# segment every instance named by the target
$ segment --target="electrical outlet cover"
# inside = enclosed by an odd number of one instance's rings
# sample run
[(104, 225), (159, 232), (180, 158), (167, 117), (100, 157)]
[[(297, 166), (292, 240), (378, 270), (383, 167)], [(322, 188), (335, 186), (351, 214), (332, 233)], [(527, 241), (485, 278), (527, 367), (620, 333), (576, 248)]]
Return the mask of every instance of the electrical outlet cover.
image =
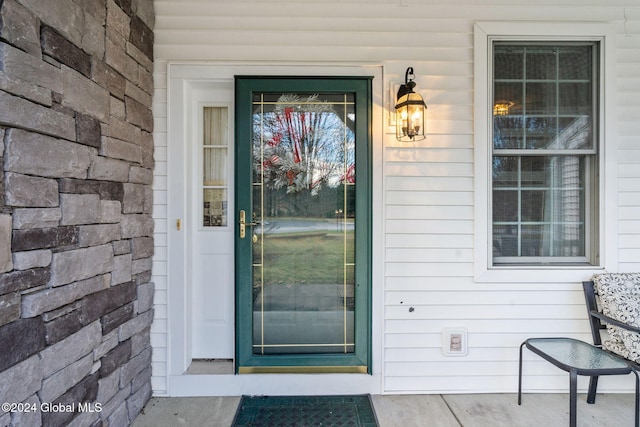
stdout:
[(445, 328), (442, 332), (442, 351), (445, 356), (466, 356), (468, 352), (468, 348), (467, 344), (468, 338), (467, 330), (464, 328)]

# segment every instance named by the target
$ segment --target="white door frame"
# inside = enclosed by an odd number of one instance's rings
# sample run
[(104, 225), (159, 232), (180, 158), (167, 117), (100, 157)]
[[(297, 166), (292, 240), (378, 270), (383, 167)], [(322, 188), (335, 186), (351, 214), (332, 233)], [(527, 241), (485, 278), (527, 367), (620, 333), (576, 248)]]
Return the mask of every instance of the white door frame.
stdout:
[[(289, 64), (270, 66), (249, 63), (233, 64), (204, 64), (170, 63), (167, 67), (167, 135), (167, 239), (167, 394), (171, 396), (214, 396), (252, 394), (331, 394), (382, 393), (383, 343), (383, 223), (383, 184), (382, 162), (384, 113), (383, 104), (383, 67), (376, 64), (335, 65)], [(373, 249), (372, 270), (372, 375), (364, 374), (281, 374), (275, 382), (273, 375), (191, 375), (185, 373), (192, 360), (191, 302), (192, 298), (188, 267), (189, 239), (184, 226), (178, 231), (177, 220), (186, 221), (188, 216), (187, 161), (188, 156), (186, 138), (189, 121), (189, 84), (233, 80), (235, 75), (276, 75), (343, 76), (362, 75), (373, 76), (373, 118), (372, 122), (373, 144), (373, 219), (372, 242)], [(229, 211), (230, 221), (235, 217), (234, 212)]]

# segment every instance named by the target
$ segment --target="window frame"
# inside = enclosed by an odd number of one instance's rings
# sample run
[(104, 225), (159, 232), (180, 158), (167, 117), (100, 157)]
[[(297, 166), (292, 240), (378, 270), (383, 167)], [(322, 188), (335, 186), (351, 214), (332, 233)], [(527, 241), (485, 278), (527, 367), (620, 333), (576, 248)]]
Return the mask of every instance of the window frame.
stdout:
[[(478, 282), (551, 282), (583, 280), (596, 272), (616, 265), (617, 215), (616, 167), (614, 123), (615, 115), (615, 88), (613, 77), (615, 66), (615, 28), (612, 24), (589, 23), (554, 23), (476, 22), (474, 26), (474, 73), (475, 93), (474, 118), (475, 148), (474, 152), (475, 172), (474, 192), (475, 196), (474, 280)], [(493, 260), (492, 241), (493, 226), (491, 205), (493, 142), (493, 77), (491, 71), (493, 60), (493, 42), (522, 42), (526, 43), (545, 42), (599, 42), (598, 96), (599, 102), (596, 109), (598, 124), (595, 128), (599, 177), (593, 192), (599, 201), (597, 211), (593, 213), (599, 226), (585, 234), (596, 233), (597, 247), (586, 247), (595, 254), (591, 264), (559, 264), (545, 265), (523, 264), (495, 264)]]
[[(372, 76), (256, 76), (235, 75), (235, 193), (235, 208), (250, 211), (251, 192), (240, 193), (239, 188), (252, 186), (252, 173), (250, 145), (252, 129), (242, 120), (253, 116), (253, 93), (351, 93), (355, 94), (356, 130), (356, 162), (358, 166), (356, 194), (356, 230), (355, 245), (359, 248), (356, 252), (355, 268), (356, 280), (355, 289), (357, 302), (361, 308), (355, 311), (355, 351), (351, 353), (332, 353), (277, 355), (273, 354), (263, 355), (254, 354), (252, 348), (253, 326), (252, 321), (253, 313), (251, 288), (239, 283), (251, 283), (250, 239), (236, 239), (235, 253), (236, 273), (236, 332), (235, 371), (240, 374), (263, 373), (363, 373), (373, 375), (372, 358), (372, 336), (373, 249), (373, 131), (372, 127), (373, 107), (373, 97)], [(236, 217), (235, 222), (235, 236), (239, 236), (238, 221)]]
[[(577, 158), (582, 166), (580, 171), (584, 173), (584, 180), (581, 184), (584, 195), (584, 224), (598, 224), (597, 216), (598, 200), (596, 196), (597, 181), (598, 133), (599, 123), (598, 108), (600, 100), (598, 94), (600, 66), (600, 41), (590, 41), (571, 42), (563, 41), (501, 41), (492, 40), (490, 48), (492, 60), (490, 65), (491, 91), (489, 95), (495, 102), (496, 86), (506, 80), (496, 78), (495, 61), (497, 50), (500, 46), (520, 46), (526, 56), (529, 49), (570, 48), (576, 46), (588, 46), (592, 48), (590, 61), (593, 70), (590, 85), (592, 100), (590, 116), (593, 128), (592, 136), (590, 145), (584, 148), (566, 149), (528, 148), (528, 142), (526, 148), (496, 147), (495, 123), (496, 119), (495, 113), (491, 120), (493, 129), (491, 141), (492, 163), (498, 158), (512, 158), (520, 164), (524, 158), (548, 158), (552, 164), (563, 158), (572, 157)], [(499, 257), (492, 248), (492, 263), (497, 266), (522, 265), (597, 265), (598, 251), (594, 249), (597, 247), (597, 227), (593, 228), (584, 226), (583, 233), (584, 254), (580, 256), (566, 257), (550, 255), (544, 256), (508, 255)], [(509, 192), (516, 191), (521, 194), (532, 189), (520, 182), (520, 177), (523, 172), (519, 167), (516, 171), (518, 178), (517, 184), (503, 188), (492, 181), (490, 196), (490, 205), (493, 206), (494, 196), (502, 190)], [(516, 225), (518, 230), (516, 237), (518, 252), (525, 249), (520, 239), (524, 238), (520, 228), (535, 226), (538, 221), (522, 220), (523, 210), (520, 206), (516, 221), (505, 222), (503, 226)], [(507, 83), (520, 85), (537, 84), (537, 79), (530, 80), (523, 72), (522, 78), (508, 79)], [(529, 113), (523, 105), (523, 113), (513, 116), (526, 119), (539, 117), (540, 114)], [(495, 241), (495, 212), (491, 212), (491, 220), (493, 225), (491, 240)], [(563, 82), (556, 76), (545, 81), (557, 86)], [(551, 117), (555, 120), (559, 119), (558, 105), (554, 107), (555, 117), (545, 113), (541, 115)], [(553, 234), (555, 222), (551, 221), (549, 231)], [(527, 104), (528, 96), (524, 94), (523, 104)], [(523, 131), (525, 139), (527, 134), (525, 125)], [(550, 183), (548, 190), (556, 186)], [(575, 113), (568, 116), (578, 115)]]

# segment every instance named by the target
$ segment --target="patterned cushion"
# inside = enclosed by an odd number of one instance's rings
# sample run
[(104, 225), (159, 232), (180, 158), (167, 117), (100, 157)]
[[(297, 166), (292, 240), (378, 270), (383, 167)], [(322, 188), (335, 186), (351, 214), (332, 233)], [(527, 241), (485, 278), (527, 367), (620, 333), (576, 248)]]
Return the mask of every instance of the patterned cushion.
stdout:
[[(593, 276), (594, 285), (599, 295), (603, 314), (620, 321), (635, 326), (640, 326), (640, 273), (604, 273)], [(610, 339), (604, 340), (603, 347), (628, 359), (640, 362), (640, 334), (607, 324)]]

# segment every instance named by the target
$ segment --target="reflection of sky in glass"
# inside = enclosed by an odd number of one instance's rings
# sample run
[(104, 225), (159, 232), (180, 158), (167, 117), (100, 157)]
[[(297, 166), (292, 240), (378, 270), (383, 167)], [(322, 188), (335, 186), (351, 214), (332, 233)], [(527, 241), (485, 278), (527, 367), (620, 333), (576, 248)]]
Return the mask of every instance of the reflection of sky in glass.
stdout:
[[(265, 184), (274, 188), (287, 187), (288, 192), (309, 191), (316, 195), (323, 186), (334, 188), (343, 183), (355, 183), (355, 138), (354, 133), (329, 103), (308, 104), (301, 102), (297, 104), (275, 105), (265, 105), (264, 111), (253, 114), (254, 167), (257, 173), (262, 173)], [(352, 112), (347, 107), (347, 121), (351, 122)]]
[(510, 105), (507, 115), (494, 117), (493, 145), (495, 149), (538, 149), (557, 150), (594, 148), (593, 126), (594, 88), (593, 45), (569, 43), (565, 45), (547, 44), (538, 44), (526, 45), (515, 43), (496, 43), (494, 50), (493, 90), (494, 103), (506, 103)]
[(586, 115), (577, 117), (529, 117), (525, 119), (521, 116), (495, 116), (494, 121), (494, 149), (545, 149), (549, 150), (582, 149), (588, 149), (593, 145), (591, 117)]

